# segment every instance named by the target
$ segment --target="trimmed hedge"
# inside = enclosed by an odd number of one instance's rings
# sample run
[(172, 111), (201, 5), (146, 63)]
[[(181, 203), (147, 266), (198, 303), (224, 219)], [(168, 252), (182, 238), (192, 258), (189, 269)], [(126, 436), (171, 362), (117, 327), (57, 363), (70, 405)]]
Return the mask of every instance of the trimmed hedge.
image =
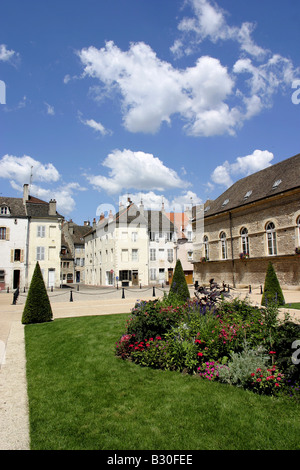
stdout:
[(179, 299), (185, 302), (189, 299), (190, 299), (190, 295), (186, 280), (180, 260), (177, 260), (170, 290), (170, 292), (172, 292), (177, 295)]
[(49, 299), (39, 264), (37, 261), (32, 278), (26, 301), (22, 317), (22, 324), (39, 323), (48, 322), (52, 320), (53, 315)]
[(263, 294), (262, 296), (261, 305), (265, 306), (269, 303), (276, 303), (278, 306), (285, 305), (285, 301), (284, 296), (277, 277), (273, 264), (269, 262), (266, 274)]

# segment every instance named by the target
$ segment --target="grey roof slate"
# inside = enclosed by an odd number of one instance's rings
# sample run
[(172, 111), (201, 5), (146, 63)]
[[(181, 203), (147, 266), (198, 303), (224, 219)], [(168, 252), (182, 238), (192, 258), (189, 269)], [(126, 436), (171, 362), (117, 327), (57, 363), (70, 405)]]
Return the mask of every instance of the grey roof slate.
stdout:
[(248, 176), (239, 180), (230, 187), (216, 199), (205, 204), (204, 216), (206, 217), (228, 211), (241, 206), (256, 202), (293, 189), (300, 188), (300, 154), (296, 155)]

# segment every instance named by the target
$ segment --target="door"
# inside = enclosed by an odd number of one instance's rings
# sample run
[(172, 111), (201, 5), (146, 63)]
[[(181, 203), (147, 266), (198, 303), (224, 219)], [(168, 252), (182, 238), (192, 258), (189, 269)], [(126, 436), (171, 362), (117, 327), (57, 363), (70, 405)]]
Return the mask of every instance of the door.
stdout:
[(138, 276), (138, 272), (137, 270), (133, 270), (132, 273), (132, 284), (133, 286), (137, 286), (139, 281)]
[(55, 285), (55, 269), (49, 269), (48, 272), (48, 287), (54, 287)]
[(19, 287), (20, 281), (20, 270), (14, 270), (13, 275), (13, 289), (17, 289)]

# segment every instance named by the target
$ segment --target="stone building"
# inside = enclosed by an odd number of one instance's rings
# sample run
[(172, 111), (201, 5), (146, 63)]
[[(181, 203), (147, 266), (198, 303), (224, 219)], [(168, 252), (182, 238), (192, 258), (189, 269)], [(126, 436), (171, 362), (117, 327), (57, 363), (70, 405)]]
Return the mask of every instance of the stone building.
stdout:
[(85, 283), (85, 244), (84, 237), (91, 229), (89, 222), (85, 222), (83, 226), (76, 224), (72, 220), (63, 223), (62, 228), (61, 255), (61, 284), (76, 283)]
[[(236, 182), (214, 201), (207, 201), (204, 206), (204, 232), (195, 230), (196, 241), (194, 252), (194, 278), (200, 284), (207, 284), (211, 278), (220, 283), (224, 282), (234, 287), (255, 286), (263, 285), (268, 264), (271, 259), (282, 287), (289, 288), (300, 288), (300, 257), (297, 253), (300, 246), (300, 154), (299, 154), (244, 178)], [(194, 226), (198, 222), (195, 217)]]
[(23, 184), (23, 198), (0, 197), (0, 288), (5, 289), (10, 288), (14, 289), (18, 287), (23, 288), (29, 286), (37, 261), (39, 262), (45, 283), (47, 287), (59, 287), (60, 279), (61, 225), (63, 218), (56, 210), (56, 200), (46, 202), (29, 194), (29, 184)]

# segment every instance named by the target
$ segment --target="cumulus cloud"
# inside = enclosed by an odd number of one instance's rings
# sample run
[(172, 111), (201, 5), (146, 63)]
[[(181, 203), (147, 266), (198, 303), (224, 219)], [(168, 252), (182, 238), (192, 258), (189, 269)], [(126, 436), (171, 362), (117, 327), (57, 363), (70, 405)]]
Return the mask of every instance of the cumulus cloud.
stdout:
[[(30, 194), (47, 202), (51, 199), (57, 200), (57, 210), (63, 215), (69, 215), (75, 208), (76, 204), (74, 196), (80, 191), (84, 191), (87, 189), (82, 187), (76, 182), (66, 183), (61, 181), (61, 176), (56, 168), (50, 163), (44, 164), (36, 160), (29, 156), (18, 157), (9, 155), (4, 155), (0, 161), (0, 177), (8, 179), (12, 187), (18, 192), (22, 193), (24, 184), (30, 184)], [(47, 188), (41, 185), (47, 183)]]
[[(254, 24), (249, 22), (245, 22), (240, 26), (229, 26), (226, 20), (227, 13), (215, 3), (208, 0), (187, 0), (186, 4), (190, 6), (192, 10), (193, 16), (189, 17), (185, 17), (178, 23), (178, 28), (183, 34), (182, 39), (177, 39), (171, 49), (174, 54), (178, 56), (186, 54), (192, 53), (195, 49), (203, 40), (208, 39), (215, 43), (219, 41), (232, 40), (237, 42), (242, 50), (255, 57), (262, 57), (268, 52), (256, 44), (251, 36), (255, 28)], [(188, 39), (188, 47), (186, 45)]]
[(17, 55), (15, 51), (13, 50), (9, 50), (5, 44), (0, 44), (0, 61), (6, 62), (10, 61), (13, 57)]
[(109, 176), (97, 175), (86, 175), (89, 182), (97, 189), (106, 191), (110, 194), (116, 194), (128, 189), (141, 190), (155, 190), (162, 191), (166, 189), (185, 187), (189, 184), (181, 180), (175, 171), (165, 166), (161, 160), (151, 154), (148, 154), (141, 151), (136, 152), (126, 149), (122, 151), (117, 149), (110, 153), (103, 162), (103, 166), (109, 169)]
[(223, 185), (229, 188), (233, 183), (233, 177), (237, 175), (244, 177), (270, 166), (272, 161), (274, 157), (273, 153), (266, 150), (264, 151), (260, 150), (256, 150), (250, 155), (241, 157), (237, 157), (236, 161), (230, 164), (227, 160), (223, 164), (216, 167), (211, 176), (212, 181), (217, 184)]
[[(197, 195), (197, 194), (191, 191), (183, 191), (177, 195), (173, 196), (166, 197), (165, 194), (158, 194), (153, 191), (144, 192), (142, 191), (134, 193), (130, 193), (130, 197), (131, 201), (138, 205), (142, 202), (145, 209), (152, 210), (162, 210), (162, 203), (166, 212), (170, 212), (172, 211), (179, 212), (184, 211), (186, 207), (191, 207), (192, 203), (193, 205), (202, 203), (202, 201)], [(118, 200), (126, 205), (128, 196), (124, 194)]]
[(29, 156), (25, 155), (21, 157), (5, 154), (0, 161), (0, 177), (10, 179), (22, 184), (29, 183), (31, 173), (35, 181), (46, 182), (55, 182), (59, 180), (60, 176), (58, 171), (52, 163), (43, 164)]
[(238, 112), (235, 108), (231, 109), (225, 101), (232, 94), (234, 83), (227, 70), (218, 59), (206, 56), (199, 58), (194, 66), (182, 70), (174, 68), (170, 63), (160, 60), (149, 46), (143, 43), (133, 43), (127, 52), (122, 51), (110, 40), (103, 48), (97, 49), (92, 46), (86, 49), (82, 49), (78, 54), (84, 67), (84, 76), (88, 76), (98, 79), (110, 93), (114, 90), (121, 94), (123, 119), (125, 128), (132, 132), (156, 133), (163, 123), (171, 124), (171, 118), (177, 114), (184, 122), (186, 132), (191, 135), (214, 135), (228, 132), (232, 133), (238, 119)]

